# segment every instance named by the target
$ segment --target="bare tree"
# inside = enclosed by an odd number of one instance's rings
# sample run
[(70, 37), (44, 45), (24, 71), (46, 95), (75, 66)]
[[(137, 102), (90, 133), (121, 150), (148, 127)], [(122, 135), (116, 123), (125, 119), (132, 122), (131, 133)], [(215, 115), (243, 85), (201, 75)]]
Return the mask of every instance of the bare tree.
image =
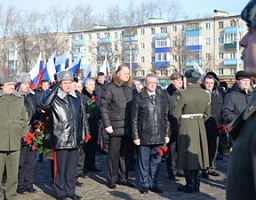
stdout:
[(108, 26), (112, 26), (110, 27), (117, 26), (121, 26), (122, 24), (122, 11), (118, 4), (117, 5), (110, 7), (107, 11), (107, 15), (108, 21), (107, 19), (108, 23), (107, 21)]

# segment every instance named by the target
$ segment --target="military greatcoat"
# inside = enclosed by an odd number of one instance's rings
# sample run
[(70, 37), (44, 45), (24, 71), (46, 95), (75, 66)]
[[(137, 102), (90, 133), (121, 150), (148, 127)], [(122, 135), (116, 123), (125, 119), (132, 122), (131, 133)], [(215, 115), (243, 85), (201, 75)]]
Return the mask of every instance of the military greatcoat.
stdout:
[(177, 159), (177, 168), (185, 170), (192, 170), (205, 169), (209, 166), (209, 162), (207, 140), (206, 132), (204, 122), (209, 118), (211, 109), (210, 105), (211, 101), (210, 93), (207, 91), (200, 88), (198, 84), (190, 84), (186, 90), (182, 90), (180, 99), (176, 101), (176, 105), (174, 109), (173, 116), (179, 119), (179, 132), (178, 136)]

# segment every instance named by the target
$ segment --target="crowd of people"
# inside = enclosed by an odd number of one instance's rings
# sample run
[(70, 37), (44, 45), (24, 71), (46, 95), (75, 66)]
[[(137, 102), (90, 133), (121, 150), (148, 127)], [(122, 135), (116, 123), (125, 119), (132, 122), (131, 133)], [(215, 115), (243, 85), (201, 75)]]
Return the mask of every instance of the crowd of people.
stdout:
[[(256, 73), (256, 58), (254, 54), (256, 39), (256, 0), (251, 0), (242, 12), (242, 19), (247, 22), (249, 30), (239, 44), (244, 47), (243, 56), (245, 70), (238, 71), (235, 75), (235, 82), (229, 89), (225, 83), (221, 83), (217, 75), (213, 72), (208, 72), (204, 76), (194, 69), (189, 69), (183, 74), (176, 72), (171, 75), (171, 83), (165, 90), (158, 85), (158, 78), (154, 73), (147, 74), (143, 83), (138, 79), (132, 79), (129, 67), (122, 64), (112, 73), (112, 81), (105, 81), (105, 73), (99, 72), (95, 81), (92, 77), (86, 79), (84, 85), (78, 76), (69, 71), (63, 71), (56, 74), (54, 84), (50, 86), (48, 81), (42, 79), (40, 89), (30, 90), (30, 74), (23, 72), (16, 74), (8, 69), (1, 69), (0, 74), (0, 125), (1, 129), (0, 156), (0, 180), (6, 179), (5, 187), (0, 181), (0, 199), (16, 200), (17, 194), (24, 195), (37, 192), (33, 185), (33, 175), (36, 165), (36, 151), (37, 147), (33, 138), (40, 135), (36, 121), (43, 121), (48, 131), (50, 144), (47, 148), (52, 149), (51, 166), (53, 186), (56, 200), (64, 200), (68, 198), (78, 200), (83, 198), (75, 193), (75, 188), (84, 186), (77, 179), (87, 177), (87, 171), (100, 172), (94, 161), (97, 152), (108, 154), (107, 165), (107, 186), (111, 189), (115, 189), (117, 184), (135, 188), (135, 183), (130, 182), (128, 171), (134, 167), (134, 162), (138, 163), (139, 191), (143, 195), (151, 191), (157, 193), (164, 193), (160, 187), (158, 178), (162, 156), (165, 155), (166, 169), (169, 179), (174, 180), (176, 176), (185, 176), (186, 184), (177, 188), (178, 191), (186, 193), (200, 193), (200, 182), (202, 177), (207, 179), (211, 176), (219, 176), (216, 160), (224, 141), (229, 143), (225, 147), (231, 152), (230, 165), (227, 178), (227, 199), (256, 199), (255, 173), (255, 143), (254, 124), (256, 101), (252, 78)], [(108, 145), (104, 144), (103, 131), (108, 137)], [(38, 162), (44, 162), (44, 155), (40, 152)], [(228, 137), (226, 126), (231, 133)]]

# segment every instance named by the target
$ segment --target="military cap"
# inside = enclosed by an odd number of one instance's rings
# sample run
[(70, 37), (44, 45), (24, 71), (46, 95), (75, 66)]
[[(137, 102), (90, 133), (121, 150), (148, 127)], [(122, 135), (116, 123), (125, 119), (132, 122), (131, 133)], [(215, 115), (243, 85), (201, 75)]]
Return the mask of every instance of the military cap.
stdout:
[(0, 85), (3, 85), (4, 83), (11, 82), (16, 82), (16, 75), (14, 71), (9, 69), (4, 69), (0, 70)]
[(25, 83), (29, 82), (29, 84), (31, 80), (30, 75), (30, 74), (25, 72), (21, 72), (17, 74), (17, 83)]
[(238, 71), (235, 76), (236, 80), (239, 80), (245, 78), (251, 79), (251, 75), (247, 72), (242, 70), (240, 71)]
[(219, 81), (219, 79), (216, 74), (217, 73), (212, 72), (208, 72), (207, 71), (206, 76), (208, 75), (212, 76), (215, 80)]
[(241, 18), (246, 22), (248, 27), (255, 29), (256, 29), (256, 0), (251, 0), (242, 11), (241, 14)]
[(195, 83), (201, 78), (201, 74), (193, 69), (190, 69), (186, 71), (185, 74), (186, 79), (190, 82)]
[(74, 77), (73, 72), (69, 71), (64, 71), (57, 73), (57, 81), (59, 82), (65, 80), (69, 80), (74, 81)]

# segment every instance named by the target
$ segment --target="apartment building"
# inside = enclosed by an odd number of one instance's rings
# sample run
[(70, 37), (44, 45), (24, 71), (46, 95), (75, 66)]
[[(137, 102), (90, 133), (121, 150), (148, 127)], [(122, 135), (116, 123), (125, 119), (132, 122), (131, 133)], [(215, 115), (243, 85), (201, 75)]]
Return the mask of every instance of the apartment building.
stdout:
[(214, 10), (215, 15), (211, 18), (198, 19), (181, 21), (165, 22), (161, 19), (153, 18), (149, 19), (148, 23), (142, 25), (123, 27), (108, 27), (105, 25), (97, 25), (93, 30), (70, 32), (70, 35), (74, 57), (77, 57), (80, 53), (83, 56), (81, 69), (85, 71), (89, 63), (91, 64), (91, 70), (92, 76), (95, 76), (101, 66), (106, 58), (111, 69), (114, 70), (117, 63), (125, 63), (131, 68), (133, 76), (143, 79), (147, 74), (152, 72), (158, 75), (162, 84), (168, 82), (170, 75), (175, 71), (183, 72), (195, 65), (201, 66), (206, 71), (213, 71), (223, 78), (232, 78), (238, 69), (244, 69), (240, 58), (242, 49), (237, 43), (247, 31), (246, 24), (241, 20), (240, 15), (230, 16), (226, 12)]

